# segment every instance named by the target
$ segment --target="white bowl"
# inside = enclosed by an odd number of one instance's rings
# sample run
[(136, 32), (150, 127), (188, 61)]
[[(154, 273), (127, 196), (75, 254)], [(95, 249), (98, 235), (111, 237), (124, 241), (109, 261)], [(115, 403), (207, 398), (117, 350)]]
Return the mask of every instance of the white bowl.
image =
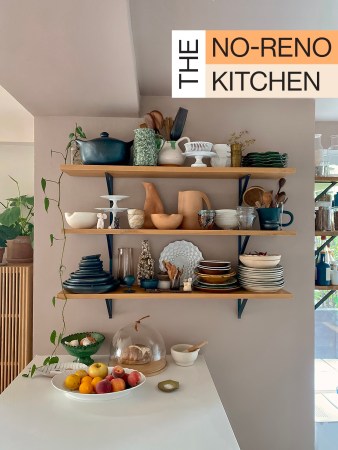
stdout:
[(65, 218), (68, 225), (72, 228), (78, 228), (87, 229), (92, 228), (96, 225), (97, 221), (97, 213), (89, 212), (76, 212), (70, 213), (66, 212), (65, 214)]
[(221, 214), (230, 214), (232, 215), (237, 214), (237, 210), (233, 209), (222, 209), (218, 210), (214, 210), (216, 211), (216, 215)]
[(198, 356), (199, 350), (184, 353), (183, 351), (187, 349), (193, 345), (190, 344), (177, 344), (171, 347), (171, 354), (176, 364), (180, 366), (189, 366), (193, 365)]
[(260, 256), (258, 255), (240, 255), (239, 258), (242, 263), (243, 264), (247, 267), (256, 268), (271, 268), (276, 267), (279, 263), (281, 259), (281, 255)]

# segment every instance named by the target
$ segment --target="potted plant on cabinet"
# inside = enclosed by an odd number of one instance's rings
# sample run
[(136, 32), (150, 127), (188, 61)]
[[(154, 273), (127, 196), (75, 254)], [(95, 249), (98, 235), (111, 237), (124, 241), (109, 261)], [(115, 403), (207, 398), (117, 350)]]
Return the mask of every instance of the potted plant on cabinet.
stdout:
[(4, 209), (4, 210), (0, 215), (0, 224), (3, 235), (3, 240), (6, 239), (7, 247), (7, 262), (12, 263), (28, 263), (33, 261), (33, 250), (32, 246), (34, 225), (33, 226), (32, 220), (34, 213), (34, 197), (21, 194), (18, 182), (14, 178), (10, 177), (17, 184), (18, 196), (6, 200), (6, 203), (0, 202)]
[(3, 261), (3, 257), (7, 246), (7, 240), (14, 239), (17, 235), (17, 233), (15, 227), (9, 227), (2, 225), (0, 225), (0, 265)]

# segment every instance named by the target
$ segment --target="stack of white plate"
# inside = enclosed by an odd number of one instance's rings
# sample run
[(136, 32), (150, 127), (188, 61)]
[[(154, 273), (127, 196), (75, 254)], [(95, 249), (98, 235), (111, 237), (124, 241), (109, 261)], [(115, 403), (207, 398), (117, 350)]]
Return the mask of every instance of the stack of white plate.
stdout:
[(270, 268), (254, 268), (246, 267), (243, 265), (239, 265), (238, 270), (238, 277), (240, 285), (246, 289), (250, 291), (257, 292), (276, 292), (283, 288), (285, 284), (283, 276), (283, 267), (279, 263), (276, 267)]
[(218, 227), (222, 229), (237, 229), (238, 227), (237, 210), (233, 209), (223, 209), (221, 210), (214, 210), (216, 211), (216, 215), (215, 222)]

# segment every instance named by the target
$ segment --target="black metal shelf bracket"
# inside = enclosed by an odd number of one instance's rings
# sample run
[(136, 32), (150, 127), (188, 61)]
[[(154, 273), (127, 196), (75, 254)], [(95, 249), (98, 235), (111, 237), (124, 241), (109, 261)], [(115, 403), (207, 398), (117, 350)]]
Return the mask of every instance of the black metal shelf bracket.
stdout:
[[(109, 271), (111, 275), (113, 272), (113, 235), (106, 235), (107, 241), (108, 252), (109, 260)], [(109, 195), (113, 195), (113, 189), (114, 179), (112, 175), (108, 173), (105, 173), (106, 182), (107, 186), (108, 193)], [(112, 319), (113, 313), (113, 300), (111, 299), (105, 299), (109, 319)], [(112, 213), (109, 214), (109, 218), (110, 224), (112, 221)], [(110, 202), (110, 207), (112, 206), (112, 202)]]
[(238, 319), (241, 319), (242, 315), (243, 312), (247, 303), (247, 299), (238, 299), (237, 302), (238, 315)]
[[(247, 188), (250, 180), (250, 174), (248, 174), (240, 178), (239, 177), (238, 190), (238, 203), (240, 207), (243, 202), (243, 195)], [(245, 252), (250, 236), (246, 236), (242, 240), (243, 236), (238, 236), (238, 257)], [(238, 319), (241, 319), (243, 313), (247, 303), (247, 299), (237, 299), (237, 313)]]
[[(335, 290), (329, 290), (315, 305), (315, 310), (317, 309), (328, 299), (337, 291)], [(328, 287), (329, 289), (329, 286)]]
[(240, 178), (239, 177), (238, 195), (239, 202), (239, 206), (241, 206), (243, 202), (243, 195), (247, 188), (251, 176), (252, 175), (248, 174), (244, 176)]

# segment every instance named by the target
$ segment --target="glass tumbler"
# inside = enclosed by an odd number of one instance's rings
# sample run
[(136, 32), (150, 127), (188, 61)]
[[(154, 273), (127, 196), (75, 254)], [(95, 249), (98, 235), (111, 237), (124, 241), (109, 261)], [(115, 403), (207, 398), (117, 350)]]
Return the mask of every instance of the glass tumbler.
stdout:
[(251, 207), (243, 207), (239, 206), (238, 208), (237, 206), (237, 216), (239, 229), (245, 230), (252, 229), (255, 218), (256, 218), (255, 213), (255, 208)]
[(126, 285), (124, 278), (129, 275), (134, 275), (133, 256), (133, 249), (131, 248), (118, 248), (118, 261), (117, 278), (118, 278), (122, 285)]

